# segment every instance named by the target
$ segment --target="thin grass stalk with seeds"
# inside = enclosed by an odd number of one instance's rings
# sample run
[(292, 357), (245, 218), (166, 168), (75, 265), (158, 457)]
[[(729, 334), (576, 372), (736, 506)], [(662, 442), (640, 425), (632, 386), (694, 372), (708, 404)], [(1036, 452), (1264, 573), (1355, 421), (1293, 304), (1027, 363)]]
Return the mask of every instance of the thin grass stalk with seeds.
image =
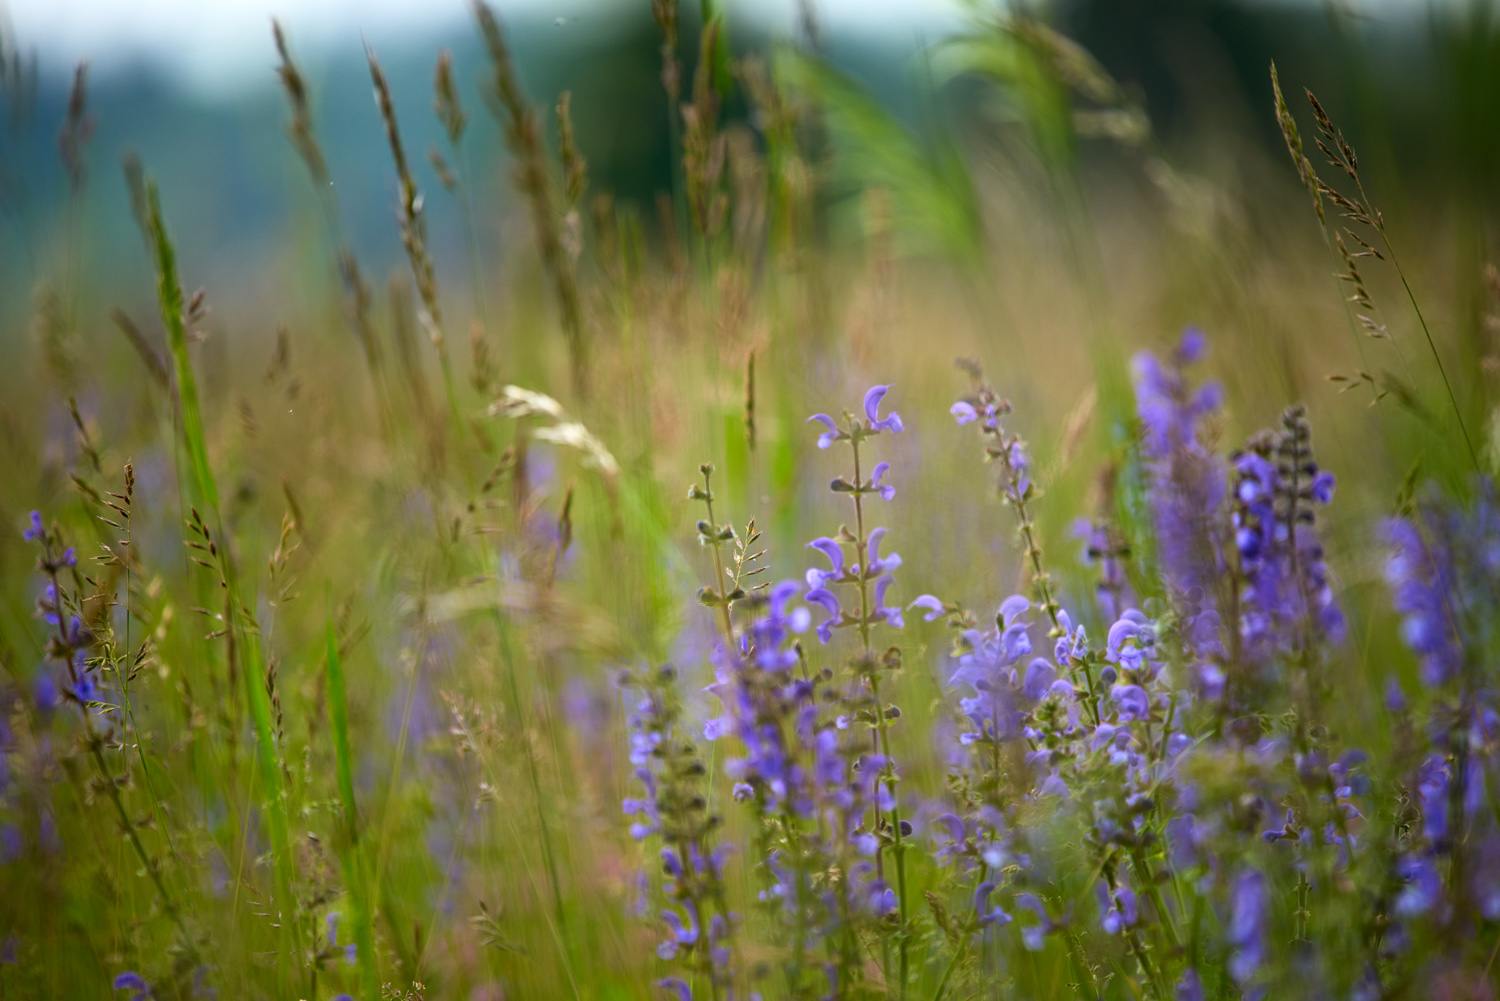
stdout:
[(589, 380), (587, 347), (584, 340), (582, 307), (574, 270), (564, 248), (558, 217), (554, 208), (551, 181), (536, 115), (525, 95), (497, 14), (482, 0), (475, 0), (474, 11), (493, 70), (489, 89), (490, 109), (502, 125), (506, 146), (515, 159), (514, 184), (531, 206), (534, 233), (543, 267), (551, 279), (558, 302), (569, 355), (572, 386), (581, 399), (587, 395)]
[(428, 251), (423, 199), (408, 165), (388, 84), (372, 48), (367, 45), (366, 54), (378, 108), (383, 121), (400, 188), (398, 217), (402, 240), (412, 271), (415, 284), (424, 309), (422, 319), (437, 352), (448, 406), (456, 434), (461, 436), (464, 428), (445, 335), (433, 264)]
[[(1319, 223), (1319, 231), (1327, 253), (1336, 266), (1343, 265), (1344, 271), (1335, 270), (1335, 281), (1360, 361), (1360, 368), (1354, 377), (1332, 375), (1329, 380), (1341, 385), (1344, 393), (1365, 384), (1372, 393), (1371, 405), (1380, 402), (1388, 393), (1371, 374), (1364, 341), (1358, 332), (1361, 324), (1371, 336), (1388, 336), (1384, 327), (1363, 316), (1357, 316), (1351, 307), (1351, 302), (1373, 311), (1373, 305), (1354, 264), (1341, 240), (1336, 235), (1338, 254), (1329, 238), (1327, 217), (1320, 179), (1304, 152), (1304, 145), (1294, 117), (1287, 105), (1280, 86), (1277, 68), (1272, 60), (1270, 71), (1274, 101), (1275, 117), (1301, 183), (1307, 192)], [(1342, 286), (1347, 283), (1353, 286), (1354, 299), (1344, 294)], [(1392, 339), (1392, 344), (1399, 351), (1399, 346)]]
[(339, 846), (345, 885), (354, 909), (356, 953), (361, 985), (366, 997), (375, 997), (379, 989), (379, 974), (373, 936), (373, 909), (370, 903), (366, 861), (360, 836), (360, 827), (352, 777), (353, 767), (349, 736), (347, 703), (343, 666), (335, 624), (331, 615), (327, 625), (325, 664), (327, 675), (329, 717), (333, 732), (339, 798), (343, 816), (343, 835)]
[(332, 180), (312, 122), (309, 93), (305, 78), (293, 59), (285, 32), (280, 22), (272, 20), (273, 36), (281, 62), (277, 72), (293, 114), (286, 131), (306, 166), (322, 211), (344, 294), (345, 316), (365, 358), (383, 429), (388, 421), (380, 344), (370, 318), (370, 292), (346, 233), (339, 202), (335, 194)]
[[(1373, 205), (1365, 189), (1359, 172), (1357, 155), (1340, 130), (1334, 125), (1321, 104), (1310, 90), (1304, 90), (1313, 110), (1320, 134), (1316, 143), (1330, 165), (1342, 171), (1355, 183), (1358, 199), (1349, 198), (1320, 178), (1316, 179), (1318, 190), (1340, 208), (1344, 218), (1369, 227), (1378, 235), (1385, 252), (1385, 257), (1350, 228), (1345, 231), (1364, 248), (1364, 252), (1381, 259), (1387, 259), (1396, 272), (1418, 321), (1440, 376), (1471, 461), (1476, 470), (1481, 467), (1454, 390), (1424, 315), (1416, 299), (1405, 271), (1400, 264), (1380, 213)], [(1340, 246), (1351, 269), (1353, 264), (1340, 240)]]
[[(242, 672), (257, 739), (259, 770), (268, 815), (279, 910), (278, 934), (283, 934), (295, 911), (291, 852), (286, 813), (286, 791), (277, 757), (270, 703), (258, 674), (265, 675), (257, 630), (237, 598), (233, 561), (225, 551), (219, 563), (227, 610), (225, 626), (245, 650), (249, 663), (263, 670)], [(174, 364), (184, 443), (193, 475), (192, 492), (219, 522), (219, 494), (208, 459), (196, 381), (188, 351), (182, 292), (177, 271), (175, 251), (164, 227), (156, 185), (148, 179), (145, 183), (147, 236), (154, 250), (158, 297)]]
[[(196, 943), (188, 928), (183, 911), (163, 879), (160, 863), (150, 854), (140, 837), (140, 828), (127, 809), (121, 791), (121, 783), (104, 757), (105, 734), (96, 729), (93, 716), (95, 704), (79, 697), (81, 672), (89, 669), (82, 662), (83, 654), (95, 637), (87, 627), (69, 626), (68, 603), (69, 592), (60, 574), (64, 567), (72, 565), (72, 549), (63, 546), (58, 530), (53, 528), (35, 537), (41, 547), (40, 568), (49, 585), (51, 617), (55, 619), (55, 634), (47, 643), (48, 656), (63, 663), (71, 684), (72, 701), (80, 712), (83, 726), (83, 743), (97, 772), (96, 787), (106, 793), (113, 807), (116, 821), (153, 886), (163, 909), (181, 935), (181, 947), (191, 955), (196, 955)], [(79, 613), (83, 612), (81, 596), (72, 592)]]
[(451, 53), (447, 49), (440, 51), (434, 73), (434, 112), (443, 128), (452, 162), (452, 167), (435, 146), (429, 150), (429, 157), (442, 183), (458, 200), (468, 253), (471, 290), (474, 302), (475, 321), (482, 332), (489, 320), (483, 280), (484, 266), (471, 194), (472, 184), (464, 139), (469, 119), (462, 105), (454, 78)]
[(66, 322), (71, 327), (77, 324), (80, 305), (81, 283), (81, 220), (80, 206), (87, 174), (85, 158), (86, 149), (95, 132), (96, 122), (88, 110), (87, 94), (88, 64), (81, 61), (76, 68), (67, 106), (65, 121), (59, 137), (60, 153), (69, 182), (67, 197), (65, 299), (68, 311)]

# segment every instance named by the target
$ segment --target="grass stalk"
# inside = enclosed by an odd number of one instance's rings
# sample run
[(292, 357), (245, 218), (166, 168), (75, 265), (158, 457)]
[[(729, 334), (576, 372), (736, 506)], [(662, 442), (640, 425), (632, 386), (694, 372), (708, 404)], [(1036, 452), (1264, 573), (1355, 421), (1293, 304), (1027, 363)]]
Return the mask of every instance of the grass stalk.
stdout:
[[(272, 846), (277, 900), (279, 937), (285, 942), (296, 909), (286, 805), (284, 774), (279, 766), (269, 697), (263, 683), (265, 669), (258, 632), (238, 600), (232, 557), (225, 550), (222, 565), (229, 615), (225, 625), (238, 635), (249, 665), (255, 669), (241, 671), (257, 741), (257, 757)], [(183, 443), (189, 457), (194, 495), (205, 505), (217, 525), (221, 525), (218, 491), (208, 457), (196, 381), (188, 348), (184, 304), (173, 245), (165, 229), (156, 185), (147, 179), (147, 235), (154, 252), (158, 297), (178, 389)]]
[(333, 732), (338, 790), (344, 820), (344, 836), (340, 842), (340, 854), (345, 883), (354, 910), (353, 923), (361, 987), (365, 997), (374, 998), (379, 995), (380, 981), (373, 937), (373, 914), (367, 882), (352, 775), (353, 768), (348, 731), (348, 716), (344, 672), (334, 623), (330, 615), (327, 627), (326, 669), (328, 713)]

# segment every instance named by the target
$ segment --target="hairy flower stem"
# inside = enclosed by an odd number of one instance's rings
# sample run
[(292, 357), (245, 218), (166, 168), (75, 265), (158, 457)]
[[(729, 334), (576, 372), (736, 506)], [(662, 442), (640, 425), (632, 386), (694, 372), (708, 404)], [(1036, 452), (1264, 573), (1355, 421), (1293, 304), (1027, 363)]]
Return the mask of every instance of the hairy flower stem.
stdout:
[(1295, 913), (1296, 923), (1294, 934), (1294, 942), (1308, 942), (1307, 930), (1310, 913), (1309, 903), (1310, 887), (1305, 873), (1299, 873), (1296, 887), (1297, 909)]
[(1158, 882), (1142, 850), (1138, 847), (1133, 847), (1130, 854), (1131, 863), (1137, 877), (1141, 882), (1157, 914), (1160, 925), (1170, 946), (1175, 950), (1179, 944), (1179, 938), (1169, 912)]
[[(1005, 470), (1006, 484), (1005, 491), (1007, 498), (1015, 509), (1025, 558), (1029, 561), (1032, 572), (1032, 582), (1041, 606), (1052, 624), (1051, 636), (1061, 636), (1064, 631), (1059, 619), (1060, 606), (1053, 593), (1050, 578), (1044, 567), (1041, 548), (1036, 541), (1035, 525), (1027, 502), (1029, 485), (1023, 486), (1024, 471), (1012, 464), (1010, 449), (1003, 449), (1001, 455)], [(1086, 658), (1081, 663), (1090, 698), (1087, 702), (1096, 727), (1102, 720), (1091, 666)]]
[[(103, 736), (96, 731), (87, 706), (81, 699), (76, 702), (85, 728), (85, 741), (116, 813), (117, 819), (158, 894), (163, 907), (180, 932), (184, 947), (193, 956), (198, 952), (174, 898), (166, 886), (155, 860), (150, 856), (140, 838), (137, 827), (126, 809), (117, 784), (102, 753)], [(76, 689), (79, 679), (72, 655), (73, 648), (69, 638), (63, 612), (62, 587), (49, 542), (44, 547), (44, 563), (57, 605), (56, 612), (59, 649), (64, 654), (70, 678)]]
[[(880, 701), (878, 667), (870, 642), (870, 612), (868, 586), (870, 568), (862, 564), (859, 579), (861, 606), (860, 631), (862, 646), (862, 668), (867, 670), (875, 716), (879, 750), (885, 761), (882, 777), (892, 798), (891, 823), (894, 842), (893, 851), (897, 874), (897, 898), (901, 930), (898, 943), (899, 965), (899, 996), (905, 999), (908, 978), (909, 958), (906, 926), (908, 913), (905, 868), (906, 846), (902, 838), (900, 808), (897, 800), (895, 769), (890, 755), (888, 732), (890, 722)], [(853, 456), (855, 489), (852, 496), (856, 517), (857, 551), (868, 556), (868, 542), (863, 519), (862, 488), (863, 482), (858, 437), (850, 440)], [(877, 874), (884, 879), (883, 855), (884, 848), (883, 842), (876, 850)], [(889, 971), (889, 942), (882, 936), (885, 969)], [(880, 810), (877, 795), (876, 812), (877, 836), (880, 828)]]
[(715, 581), (721, 600), (718, 604), (720, 624), (723, 628), (725, 641), (732, 650), (736, 644), (730, 612), (729, 589), (726, 584), (725, 570), (721, 553), (722, 540), (717, 537), (717, 524), (714, 519), (711, 483), (712, 465), (704, 464), (700, 468), (704, 482), (703, 495), (708, 523), (715, 528), (715, 536), (710, 544), (714, 554), (715, 574)]

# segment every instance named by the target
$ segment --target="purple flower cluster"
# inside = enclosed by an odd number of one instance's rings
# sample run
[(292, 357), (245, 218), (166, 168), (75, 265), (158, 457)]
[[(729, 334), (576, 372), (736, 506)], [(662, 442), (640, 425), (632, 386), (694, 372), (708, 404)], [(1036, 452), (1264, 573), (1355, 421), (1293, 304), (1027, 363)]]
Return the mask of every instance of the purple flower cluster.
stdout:
[(1141, 422), (1140, 455), (1150, 475), (1150, 500), (1163, 579), (1176, 597), (1193, 609), (1211, 609), (1216, 576), (1222, 571), (1222, 540), (1214, 522), (1226, 492), (1226, 468), (1213, 449), (1211, 424), (1222, 404), (1223, 390), (1217, 382), (1208, 382), (1194, 389), (1183, 370), (1206, 357), (1207, 343), (1202, 331), (1189, 328), (1164, 363), (1153, 354), (1142, 352), (1133, 361), (1138, 416)]
[(1486, 480), (1479, 484), (1476, 497), (1468, 509), (1431, 494), (1416, 503), (1408, 515), (1390, 520), (1385, 527), (1390, 550), (1385, 572), (1401, 622), (1401, 639), (1419, 657), (1423, 682), (1436, 688), (1450, 684), (1464, 672), (1466, 659), (1493, 647), (1496, 640), (1493, 610), (1500, 604), (1500, 507), (1493, 484)]
[[(1306, 412), (1294, 407), (1224, 461), (1215, 447), (1222, 394), (1214, 383), (1194, 389), (1183, 372), (1207, 353), (1202, 335), (1190, 330), (1164, 362), (1146, 353), (1135, 360), (1142, 458), (1155, 564), (1141, 565), (1106, 518), (1080, 527), (1102, 624), (1093, 638), (1066, 605), (1040, 551), (1033, 463), (1025, 440), (1002, 423), (1012, 409), (970, 369), (975, 388), (950, 410), (957, 423), (979, 427), (1005, 503), (1014, 511), (1030, 593), (1006, 597), (991, 616), (928, 593), (902, 607), (891, 599), (900, 565), (868, 503), (896, 496), (888, 463), (863, 466), (870, 439), (904, 429), (898, 415), (880, 415), (889, 387), (872, 387), (860, 414), (816, 415), (819, 447), (848, 446), (853, 470), (830, 484), (854, 509), (837, 533), (811, 541), (818, 563), (802, 577), (747, 594), (730, 579), (704, 601), (730, 611), (708, 690), (723, 706), (703, 735), (734, 744), (723, 760), (734, 797), (753, 813), (751, 860), (762, 879), (759, 900), (780, 936), (776, 954), (792, 996), (852, 997), (869, 988), (872, 965), (893, 997), (912, 986), (910, 956), (927, 925), (928, 968), (945, 970), (936, 993), (948, 994), (953, 977), (1025, 997), (1014, 956), (1053, 952), (1081, 998), (1123, 994), (1156, 999), (1385, 996), (1434, 954), (1450, 965), (1473, 952), (1453, 935), (1500, 923), (1500, 823), (1489, 808), (1500, 735), (1500, 690), (1484, 668), (1500, 645), (1500, 507), (1487, 483), (1467, 508), (1430, 495), (1388, 524), (1390, 580), (1405, 642), (1418, 657), (1428, 701), (1420, 722), (1401, 697), (1390, 701), (1396, 735), (1393, 770), (1339, 741), (1329, 725), (1322, 677), (1347, 629), (1318, 529), (1335, 484), (1314, 458)], [(951, 714), (934, 729), (946, 735), (947, 792), (918, 808), (926, 824), (921, 852), (902, 813), (888, 729), (901, 712), (881, 699), (881, 685), (901, 654), (874, 642), (879, 630), (904, 627), (909, 611), (951, 630), (944, 672)], [(664, 914), (663, 960), (722, 941), (700, 904), (684, 899)], [(662, 835), (669, 823), (660, 790), (634, 804), (638, 834)], [(909, 866), (931, 865), (930, 919), (907, 908)], [(657, 755), (659, 728), (637, 726), (636, 754)], [(817, 663), (825, 649), (849, 648), (844, 674)], [(666, 861), (669, 891), (688, 878), (684, 855)], [(692, 996), (692, 977), (661, 981), (679, 999)], [(699, 537), (731, 538), (711, 523)]]
[(1331, 503), (1334, 491), (1334, 475), (1318, 468), (1312, 457), (1309, 428), (1301, 407), (1287, 409), (1278, 430), (1259, 435), (1235, 457), (1235, 490), (1232, 519), (1242, 590), (1240, 597), (1240, 638), (1243, 656), (1258, 661), (1289, 653), (1305, 653), (1321, 638), (1335, 644), (1341, 641), (1345, 623), (1332, 591), (1322, 548), (1315, 534), (1315, 508)]
[[(656, 951), (661, 960), (678, 962), (691, 976), (701, 976), (716, 987), (729, 985), (734, 978), (732, 934), (739, 917), (727, 907), (724, 885), (724, 849), (714, 840), (720, 821), (708, 808), (706, 774), (682, 715), (675, 668), (669, 666), (621, 676), (633, 705), (627, 716), (630, 733), (629, 758), (642, 795), (624, 798), (623, 811), (633, 818), (631, 836), (639, 841), (651, 839), (659, 842), (660, 891), (667, 904), (657, 914), (664, 932)], [(660, 982), (668, 989), (688, 991), (686, 979), (669, 977)]]

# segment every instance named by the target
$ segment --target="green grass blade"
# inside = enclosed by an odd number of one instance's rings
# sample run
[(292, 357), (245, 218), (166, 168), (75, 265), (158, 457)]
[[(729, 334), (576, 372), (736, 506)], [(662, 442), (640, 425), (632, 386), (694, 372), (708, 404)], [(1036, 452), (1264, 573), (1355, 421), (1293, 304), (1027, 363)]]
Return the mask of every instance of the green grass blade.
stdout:
[(327, 675), (328, 709), (334, 737), (338, 789), (344, 817), (345, 837), (339, 840), (339, 848), (346, 887), (353, 909), (353, 923), (361, 987), (365, 998), (378, 998), (380, 985), (373, 941), (372, 915), (365, 875), (352, 776), (352, 762), (348, 734), (348, 717), (344, 676), (334, 623), (330, 617), (327, 628)]
[[(283, 942), (291, 932), (296, 913), (284, 775), (278, 759), (270, 698), (264, 684), (265, 666), (258, 629), (249, 621), (239, 597), (233, 560), (226, 557), (222, 565), (233, 622), (229, 624), (243, 640), (248, 670), (241, 672), (257, 740), (257, 759), (271, 841), (279, 918), (276, 923)], [(156, 185), (146, 180), (146, 235), (154, 257), (159, 301), (177, 383), (183, 437), (192, 470), (194, 497), (206, 510), (213, 525), (222, 534), (218, 494), (207, 452), (196, 382), (188, 350), (183, 296), (172, 243), (165, 229)], [(296, 951), (288, 947), (279, 950), (283, 958), (294, 956)]]
[(175, 252), (163, 225), (158, 192), (154, 182), (147, 179), (147, 235), (155, 258), (158, 297), (176, 379), (182, 415), (183, 434), (193, 473), (197, 500), (217, 515), (218, 509), (217, 491), (208, 461), (200, 407), (187, 342), (183, 297), (175, 260)]
[(272, 849), (282, 934), (290, 933), (295, 918), (296, 905), (293, 893), (292, 864), (284, 778), (278, 759), (270, 700), (264, 684), (265, 664), (258, 633), (246, 628), (242, 615), (235, 615), (247, 645), (247, 669), (242, 674), (257, 740), (257, 760), (264, 796)]

